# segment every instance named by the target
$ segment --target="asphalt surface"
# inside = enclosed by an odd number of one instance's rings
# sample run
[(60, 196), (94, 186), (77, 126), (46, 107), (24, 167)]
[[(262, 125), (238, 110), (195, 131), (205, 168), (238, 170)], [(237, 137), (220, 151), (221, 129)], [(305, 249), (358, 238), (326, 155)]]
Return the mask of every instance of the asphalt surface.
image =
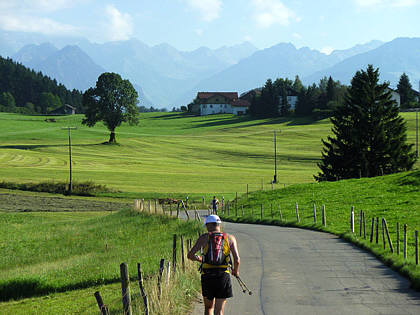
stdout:
[[(420, 293), (409, 289), (409, 281), (384, 265), (372, 255), (330, 234), (301, 229), (271, 226), (223, 223), (223, 231), (236, 235), (241, 259), (240, 277), (254, 294), (244, 294), (236, 280), (232, 277), (234, 297), (228, 300), (225, 310), (225, 315), (264, 314), (264, 315), (295, 314), (420, 314)], [(192, 315), (203, 314), (204, 307), (202, 303), (196, 303)]]

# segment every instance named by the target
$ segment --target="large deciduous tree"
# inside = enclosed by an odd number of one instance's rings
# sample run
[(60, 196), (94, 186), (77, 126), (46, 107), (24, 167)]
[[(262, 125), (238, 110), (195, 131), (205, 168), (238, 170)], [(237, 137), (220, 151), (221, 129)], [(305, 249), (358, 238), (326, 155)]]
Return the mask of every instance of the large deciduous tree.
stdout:
[(412, 145), (406, 144), (406, 125), (404, 121), (399, 115), (399, 109), (397, 103), (392, 99), (388, 83), (379, 84), (379, 69), (375, 69), (370, 64), (366, 71), (362, 70), (357, 72), (351, 82), (351, 86), (346, 95), (344, 105), (336, 108), (331, 119), (333, 126), (332, 131), (335, 137), (328, 137), (327, 141), (322, 140), (324, 146), (321, 161), (318, 165), (321, 171), (314, 178), (319, 181), (378, 176), (384, 174), (388, 174), (411, 169), (416, 160), (415, 152), (412, 152)]
[(109, 143), (116, 143), (115, 131), (116, 127), (120, 126), (123, 122), (127, 122), (131, 125), (135, 125), (139, 123), (139, 118), (137, 105), (138, 101), (138, 95), (136, 91), (128, 80), (123, 80), (120, 75), (113, 73), (102, 73), (99, 77), (96, 83), (96, 87), (88, 89), (83, 95), (83, 104), (86, 109), (83, 123), (91, 127), (95, 125), (99, 121), (103, 121), (105, 125), (111, 133), (110, 134)]

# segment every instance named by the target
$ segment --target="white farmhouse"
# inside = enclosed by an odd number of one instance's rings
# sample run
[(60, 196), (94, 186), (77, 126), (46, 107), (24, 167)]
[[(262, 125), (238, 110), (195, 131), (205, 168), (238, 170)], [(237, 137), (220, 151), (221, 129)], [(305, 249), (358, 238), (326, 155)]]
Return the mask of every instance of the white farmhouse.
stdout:
[(214, 114), (220, 114), (227, 113), (237, 115), (241, 115), (246, 114), (249, 108), (250, 104), (247, 100), (241, 99), (238, 98), (238, 92), (198, 92), (195, 101), (191, 111), (202, 116)]

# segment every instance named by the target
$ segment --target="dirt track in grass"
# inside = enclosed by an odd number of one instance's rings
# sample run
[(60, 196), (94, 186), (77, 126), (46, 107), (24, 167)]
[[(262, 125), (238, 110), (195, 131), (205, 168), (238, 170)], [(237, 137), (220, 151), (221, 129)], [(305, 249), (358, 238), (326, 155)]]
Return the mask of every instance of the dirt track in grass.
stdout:
[(8, 193), (0, 193), (0, 211), (15, 212), (28, 212), (47, 211), (51, 212), (80, 211), (118, 211), (130, 207), (132, 203), (122, 202), (110, 202), (106, 201), (90, 200), (87, 198), (79, 199), (68, 197), (56, 197), (58, 196), (51, 197), (47, 196), (27, 195)]

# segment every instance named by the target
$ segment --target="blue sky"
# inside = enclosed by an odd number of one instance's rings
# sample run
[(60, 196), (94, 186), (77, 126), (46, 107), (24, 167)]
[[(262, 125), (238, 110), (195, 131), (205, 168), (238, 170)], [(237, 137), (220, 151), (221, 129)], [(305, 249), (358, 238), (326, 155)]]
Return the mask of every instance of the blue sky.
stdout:
[(94, 42), (101, 42), (136, 38), (151, 46), (165, 42), (181, 50), (192, 50), (202, 46), (213, 48), (249, 41), (258, 48), (266, 48), (281, 42), (290, 42), (299, 47), (306, 46), (329, 53), (333, 49), (345, 49), (374, 39), (388, 41), (398, 37), (420, 37), (420, 0), (255, 0), (128, 0), (114, 1), (82, 0), (0, 0), (0, 29), (4, 30), (40, 33), (53, 35), (82, 36)]

